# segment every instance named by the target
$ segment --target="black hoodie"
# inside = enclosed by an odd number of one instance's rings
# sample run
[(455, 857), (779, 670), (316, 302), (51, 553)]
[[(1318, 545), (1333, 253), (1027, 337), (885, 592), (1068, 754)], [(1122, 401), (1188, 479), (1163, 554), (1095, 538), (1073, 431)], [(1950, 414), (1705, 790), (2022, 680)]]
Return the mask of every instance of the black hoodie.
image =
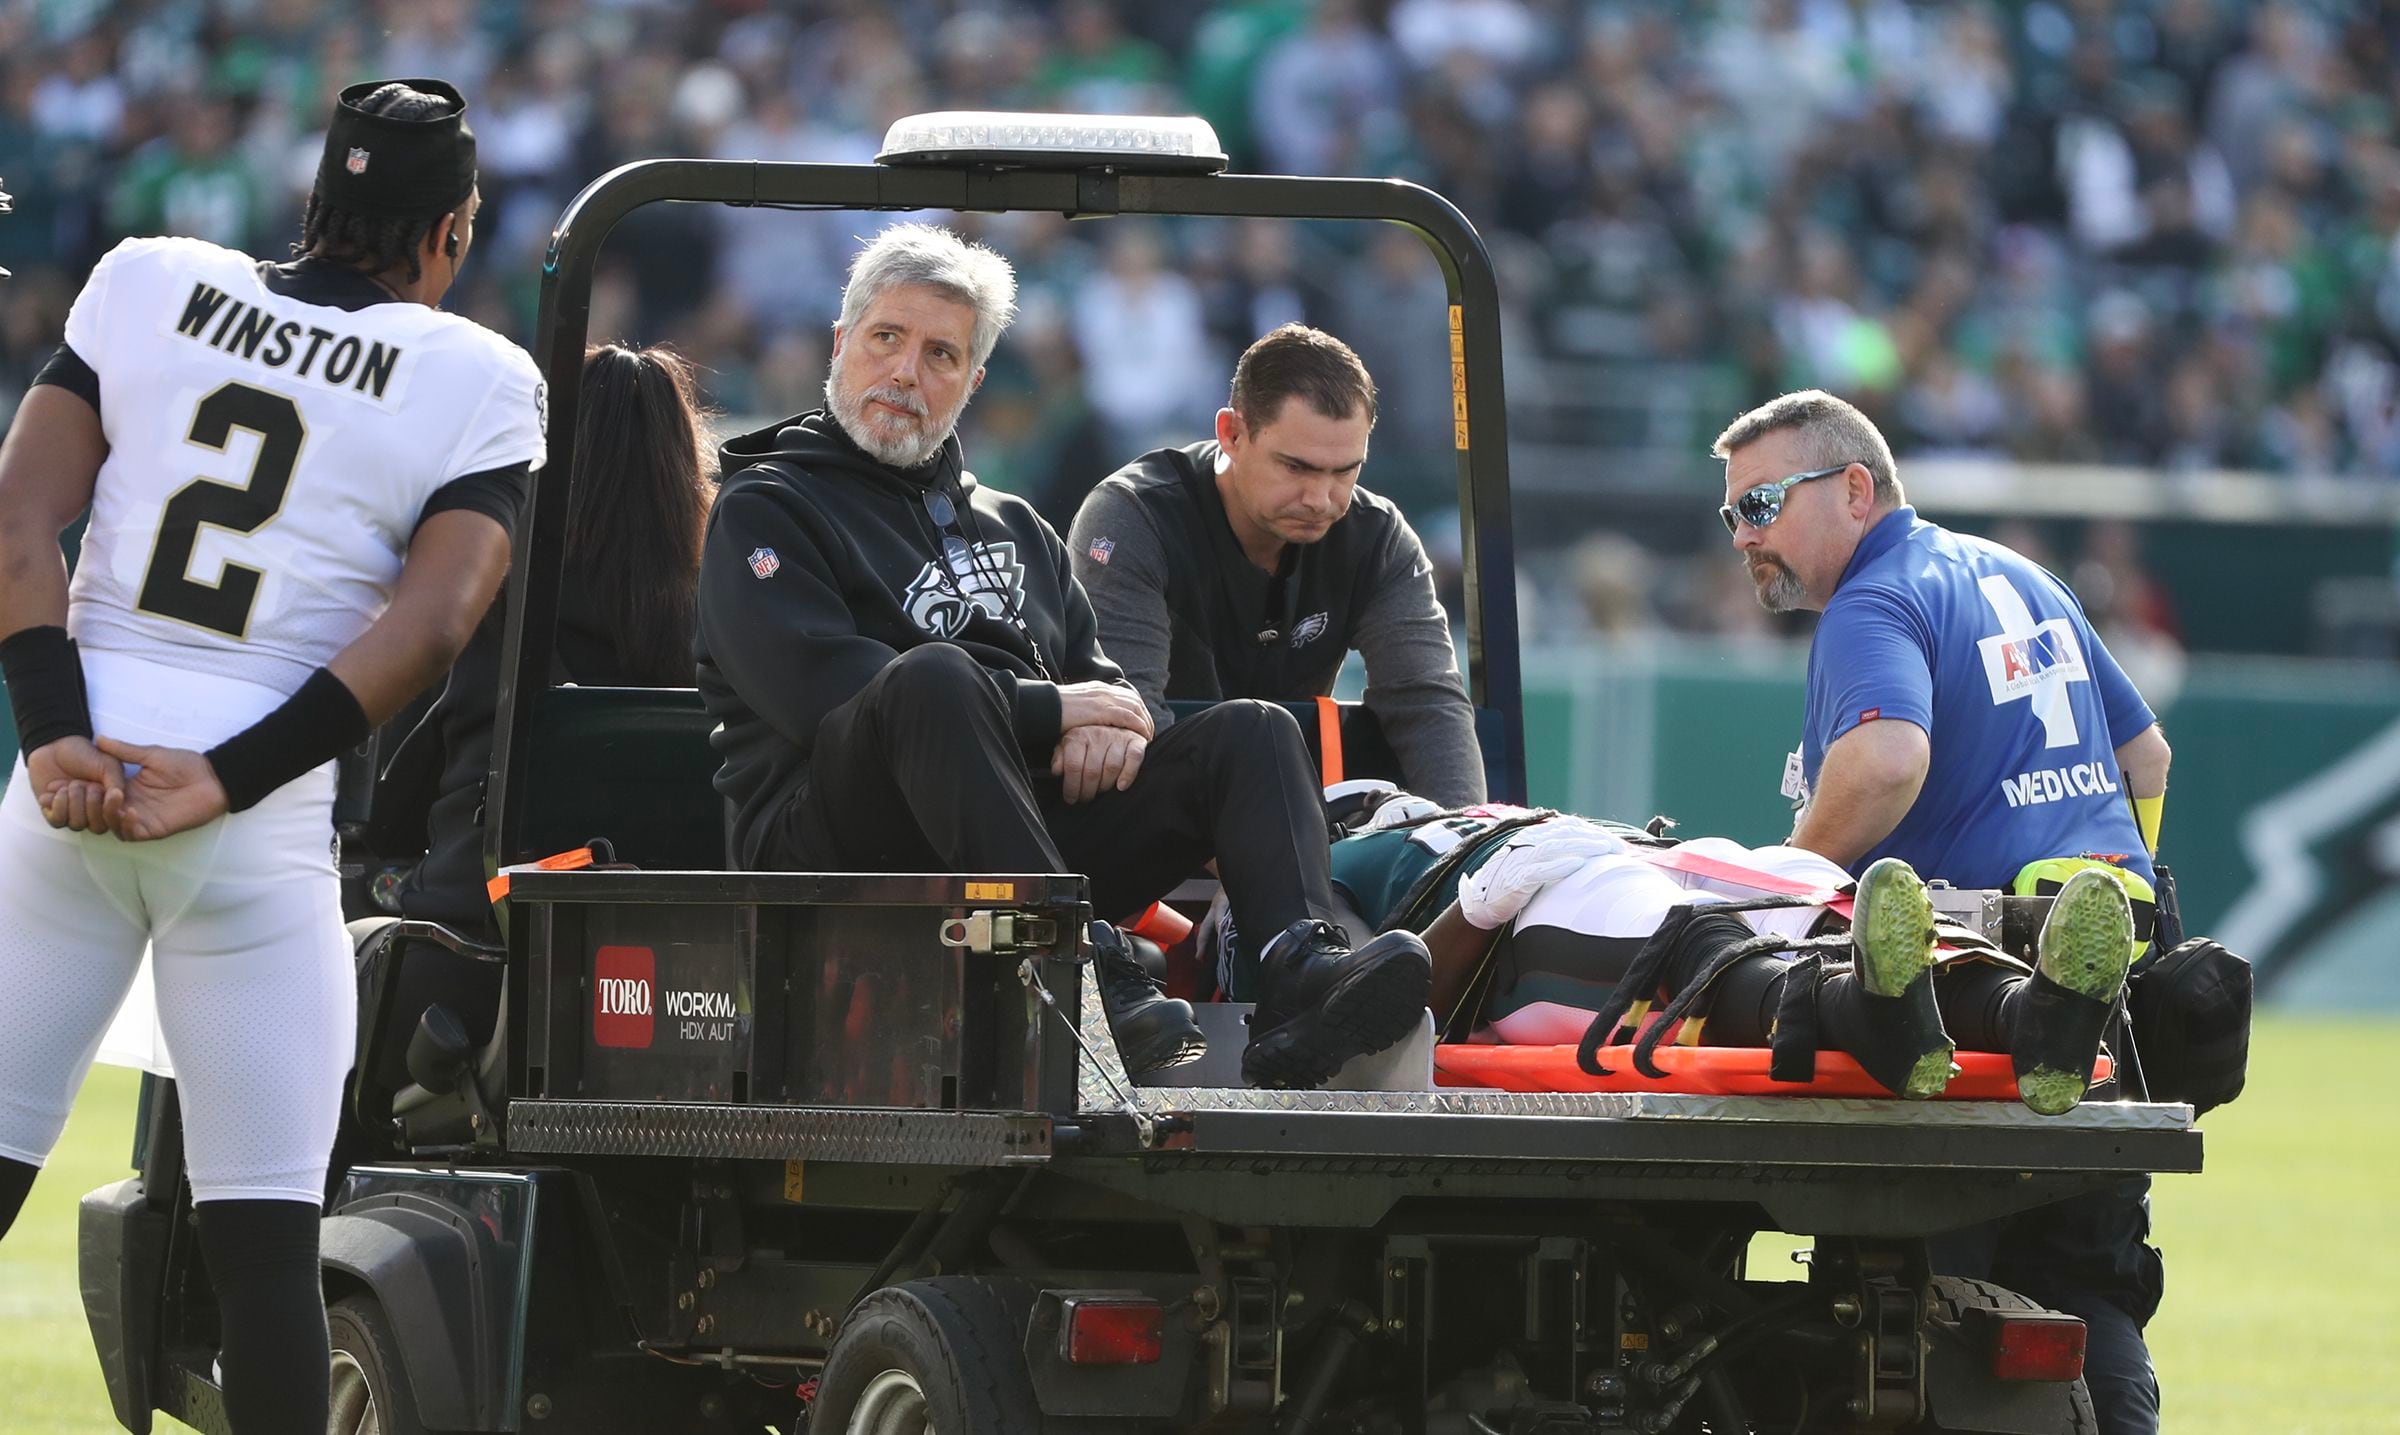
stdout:
[[(1093, 680), (1124, 683), (1122, 672), (1100, 652), (1090, 602), (1072, 575), (1062, 541), (1025, 500), (979, 487), (964, 470), (955, 434), (925, 464), (906, 470), (882, 464), (857, 446), (828, 413), (820, 411), (731, 439), (722, 448), (723, 483), (711, 514), (700, 570), (696, 685), (718, 726), (711, 739), (724, 760), (714, 784), (735, 805), (734, 856), (741, 866), (757, 866), (768, 818), (803, 785), (819, 724), (906, 649), (938, 640), (959, 645), (992, 674), (1013, 707), (1017, 737), (1027, 762), (1045, 767), (1060, 735), (1059, 684)], [(963, 573), (942, 559), (945, 532), (928, 509), (929, 492), (950, 499), (954, 551), (970, 560)]]

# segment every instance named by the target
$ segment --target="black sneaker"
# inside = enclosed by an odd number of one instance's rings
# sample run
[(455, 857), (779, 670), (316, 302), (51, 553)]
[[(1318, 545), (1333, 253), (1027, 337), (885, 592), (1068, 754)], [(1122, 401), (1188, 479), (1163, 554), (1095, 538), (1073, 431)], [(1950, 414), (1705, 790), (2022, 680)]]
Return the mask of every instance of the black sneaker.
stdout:
[(1190, 1063), (1204, 1055), (1208, 1045), (1187, 1001), (1167, 997), (1158, 981), (1134, 953), (1122, 933), (1105, 921), (1092, 921), (1089, 930), (1095, 976), (1108, 1024), (1128, 1074), (1134, 1077)]
[(1851, 1053), (1877, 1082), (1898, 1097), (1920, 1100), (1941, 1095), (1954, 1073), (1954, 1045), (1943, 1027), (1933, 989), (1935, 934), (1931, 902), (1923, 882), (1906, 862), (1887, 857), (1871, 865), (1856, 883), (1852, 922), (1856, 977), (1866, 997), (1863, 1007), (1877, 1050)]
[(1322, 1086), (1349, 1059), (1389, 1048), (1421, 1025), (1430, 993), (1430, 957), (1417, 935), (1403, 931), (1383, 933), (1353, 951), (1338, 928), (1320, 920), (1301, 920), (1269, 942), (1260, 959), (1260, 999), (1250, 1019), (1251, 1037), (1242, 1057), (1242, 1074), (1250, 1086), (1308, 1090)]
[(2031, 1110), (2044, 1115), (2064, 1114), (2080, 1103), (2088, 1088), (2100, 1041), (2125, 981), (2135, 945), (2130, 901), (2122, 884), (2107, 870), (2089, 868), (2075, 872), (2057, 892), (2038, 938), (2036, 972), (2019, 999), (2013, 1053), (2021, 1101)]

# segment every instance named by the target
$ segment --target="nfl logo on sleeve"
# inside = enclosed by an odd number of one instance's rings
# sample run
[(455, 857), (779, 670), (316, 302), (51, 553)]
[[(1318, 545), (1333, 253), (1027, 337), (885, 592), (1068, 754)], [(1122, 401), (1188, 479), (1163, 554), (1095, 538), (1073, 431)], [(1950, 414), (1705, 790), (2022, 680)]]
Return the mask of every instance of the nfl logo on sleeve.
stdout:
[(1103, 565), (1108, 564), (1115, 548), (1113, 539), (1103, 537), (1094, 541), (1089, 547), (1089, 555), (1094, 562)]
[(773, 548), (763, 546), (754, 550), (748, 557), (748, 563), (756, 578), (763, 580), (772, 576), (780, 569), (780, 559)]
[(367, 148), (353, 147), (348, 150), (345, 165), (347, 172), (354, 176), (363, 175), (367, 170), (370, 156)]

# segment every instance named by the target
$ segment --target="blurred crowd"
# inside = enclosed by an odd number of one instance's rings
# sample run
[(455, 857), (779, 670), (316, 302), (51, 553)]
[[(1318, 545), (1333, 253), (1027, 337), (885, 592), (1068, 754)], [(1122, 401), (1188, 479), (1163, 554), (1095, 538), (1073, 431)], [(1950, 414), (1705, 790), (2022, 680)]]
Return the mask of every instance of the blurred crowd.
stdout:
[[(2400, 478), (2400, 4), (2210, 0), (1721, 0), (1241, 0), (1205, 6), (1098, 0), (159, 0), (0, 0), (0, 173), (19, 201), (1, 233), (0, 416), (49, 352), (82, 272), (120, 235), (173, 231), (279, 256), (296, 232), (329, 94), (358, 77), (440, 74), (470, 95), (486, 200), (476, 258), (453, 304), (515, 337), (530, 337), (540, 250), (565, 199), (608, 167), (651, 155), (861, 162), (897, 116), (938, 107), (1206, 114), (1243, 170), (1414, 177), (1452, 198), (1488, 237), (1504, 284), (1512, 382), (1556, 413), (1579, 363), (1708, 394), (1672, 444), (1695, 468), (1721, 417), (1777, 391), (1814, 383), (1862, 402), (1912, 454)], [(1146, 445), (1201, 437), (1240, 347), (1286, 318), (1325, 325), (1357, 346), (1387, 393), (1372, 480), (1420, 510), (1447, 500), (1448, 382), (1440, 274), (1405, 233), (1264, 222), (1070, 225), (1051, 216), (965, 219), (1017, 260), (1026, 308), (969, 417), (970, 462), (1061, 520), (1091, 481)], [(701, 363), (718, 409), (761, 415), (813, 404), (848, 247), (882, 218), (653, 206), (622, 225), (595, 293), (594, 336), (678, 342)]]

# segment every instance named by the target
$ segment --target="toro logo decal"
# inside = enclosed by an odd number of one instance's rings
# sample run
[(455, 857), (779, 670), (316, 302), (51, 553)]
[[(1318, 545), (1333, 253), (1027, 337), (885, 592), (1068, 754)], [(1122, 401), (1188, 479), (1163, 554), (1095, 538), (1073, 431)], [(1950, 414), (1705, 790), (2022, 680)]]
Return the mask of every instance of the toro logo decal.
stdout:
[(617, 1048), (648, 1048), (653, 1042), (654, 1024), (655, 956), (651, 948), (635, 946), (601, 946), (595, 951), (594, 968), (593, 1038), (597, 1046)]

